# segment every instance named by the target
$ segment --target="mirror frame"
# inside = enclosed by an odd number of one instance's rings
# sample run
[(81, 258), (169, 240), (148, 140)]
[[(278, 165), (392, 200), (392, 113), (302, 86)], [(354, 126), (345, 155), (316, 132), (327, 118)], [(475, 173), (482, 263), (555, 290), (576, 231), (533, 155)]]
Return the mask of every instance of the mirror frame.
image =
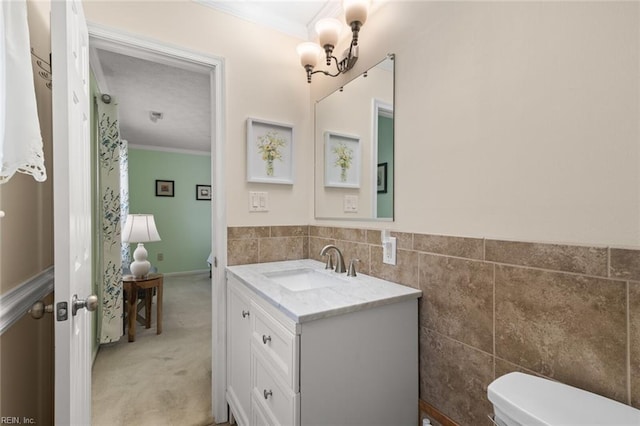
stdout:
[[(365, 222), (391, 222), (395, 221), (395, 176), (396, 142), (395, 121), (396, 87), (395, 53), (389, 53), (381, 60), (377, 62), (371, 67), (355, 76), (340, 87), (332, 92), (315, 101), (314, 106), (314, 185), (313, 189), (314, 203), (314, 218), (317, 220), (331, 220)], [(378, 134), (377, 125), (379, 114), (376, 114), (377, 111), (391, 111), (394, 119), (392, 133), (393, 131), (393, 146), (392, 150), (394, 163), (393, 173), (394, 175), (391, 181), (392, 197), (392, 216), (383, 218), (371, 217), (349, 217), (347, 213), (343, 213), (344, 217), (331, 215), (323, 216), (319, 216), (318, 211), (318, 193), (317, 193), (319, 182), (318, 169), (319, 165), (318, 152), (318, 142), (324, 146), (324, 136), (318, 140), (318, 126), (317, 122), (318, 106), (321, 101), (338, 92), (358, 78), (362, 76), (372, 69), (387, 60), (391, 60), (393, 65), (393, 73), (391, 81), (392, 85), (392, 105), (373, 97), (372, 115), (375, 117), (372, 126), (374, 131), (371, 136)], [(372, 167), (371, 173), (365, 173), (364, 177), (369, 176), (375, 183), (377, 179), (377, 167)], [(377, 211), (377, 195), (372, 198), (372, 213)], [(377, 159), (377, 149), (372, 151), (370, 160)], [(324, 159), (323, 157), (320, 166), (324, 168)], [(325, 152), (324, 148), (320, 151)]]

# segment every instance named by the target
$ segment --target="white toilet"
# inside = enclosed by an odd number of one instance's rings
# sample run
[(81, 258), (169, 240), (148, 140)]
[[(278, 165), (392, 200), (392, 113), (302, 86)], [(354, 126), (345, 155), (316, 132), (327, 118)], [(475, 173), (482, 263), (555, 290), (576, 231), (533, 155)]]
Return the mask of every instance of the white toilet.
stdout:
[(556, 382), (530, 375), (514, 372), (503, 376), (492, 382), (488, 388), (488, 398), (494, 406), (495, 423), (500, 426), (640, 426), (640, 410), (599, 395)]

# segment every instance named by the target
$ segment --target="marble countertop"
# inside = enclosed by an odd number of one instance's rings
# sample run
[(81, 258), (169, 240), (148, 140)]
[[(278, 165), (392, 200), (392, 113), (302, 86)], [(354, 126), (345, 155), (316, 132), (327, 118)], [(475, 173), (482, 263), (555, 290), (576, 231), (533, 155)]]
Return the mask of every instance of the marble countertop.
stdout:
[[(231, 266), (227, 267), (227, 272), (245, 284), (286, 315), (298, 323), (302, 323), (332, 316), (421, 297), (422, 291), (359, 273), (354, 277), (347, 277), (345, 273), (337, 275), (334, 271), (324, 269), (324, 264), (314, 260), (299, 260), (254, 264)], [(291, 291), (264, 275), (270, 273), (294, 270), (309, 268), (340, 280), (338, 285), (301, 291)]]

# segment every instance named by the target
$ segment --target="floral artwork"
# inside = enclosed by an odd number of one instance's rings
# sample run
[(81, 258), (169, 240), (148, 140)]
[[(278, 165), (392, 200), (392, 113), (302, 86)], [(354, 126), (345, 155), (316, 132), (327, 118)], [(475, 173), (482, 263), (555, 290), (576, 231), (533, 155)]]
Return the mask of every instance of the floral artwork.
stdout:
[(334, 164), (341, 169), (340, 176), (340, 182), (347, 182), (347, 173), (350, 167), (353, 159), (353, 150), (349, 148), (343, 143), (339, 143), (339, 144), (333, 147), (332, 152), (336, 155), (336, 159)]
[(324, 181), (326, 187), (360, 188), (360, 141), (359, 137), (341, 134), (327, 131), (325, 134), (325, 160)]
[(267, 176), (274, 176), (274, 161), (278, 159), (281, 163), (283, 156), (280, 148), (286, 147), (286, 141), (279, 135), (277, 131), (268, 131), (265, 135), (258, 137), (258, 143), (257, 141), (258, 150), (262, 157), (262, 159), (265, 163)]
[(293, 127), (289, 125), (250, 118), (247, 121), (247, 181), (260, 183), (293, 184)]

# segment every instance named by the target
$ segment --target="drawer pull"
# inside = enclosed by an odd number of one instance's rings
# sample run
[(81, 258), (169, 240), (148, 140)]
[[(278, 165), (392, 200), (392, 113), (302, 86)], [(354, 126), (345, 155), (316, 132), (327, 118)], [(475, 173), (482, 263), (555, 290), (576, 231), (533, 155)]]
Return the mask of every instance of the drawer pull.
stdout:
[(269, 398), (271, 395), (272, 397), (272, 390), (267, 391), (266, 389), (262, 391), (264, 392), (263, 393), (265, 400)]
[(262, 338), (264, 344), (266, 344), (272, 340), (271, 336), (269, 336), (263, 335)]
[(249, 316), (250, 314), (250, 312), (248, 311), (244, 311), (243, 309), (242, 313), (242, 317), (245, 318)]

